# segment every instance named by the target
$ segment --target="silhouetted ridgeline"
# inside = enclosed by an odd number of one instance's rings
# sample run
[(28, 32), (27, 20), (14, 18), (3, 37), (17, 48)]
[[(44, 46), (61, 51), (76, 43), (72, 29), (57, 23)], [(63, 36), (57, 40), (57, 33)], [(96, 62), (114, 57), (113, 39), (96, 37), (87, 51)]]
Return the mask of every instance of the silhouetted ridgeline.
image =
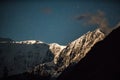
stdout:
[[(96, 44), (84, 58), (75, 66), (71, 68), (67, 68), (58, 78), (58, 80), (120, 80), (120, 36), (119, 38), (120, 32), (120, 27), (114, 30), (102, 41)], [(73, 70), (68, 70), (71, 69)]]

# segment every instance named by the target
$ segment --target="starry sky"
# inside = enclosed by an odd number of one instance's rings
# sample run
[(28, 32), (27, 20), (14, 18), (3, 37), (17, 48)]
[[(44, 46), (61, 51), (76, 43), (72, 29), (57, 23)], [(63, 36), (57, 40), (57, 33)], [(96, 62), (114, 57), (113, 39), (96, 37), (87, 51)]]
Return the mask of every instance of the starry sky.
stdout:
[(89, 31), (91, 31), (97, 28), (97, 26), (95, 25), (87, 25), (85, 21), (86, 20), (80, 20), (76, 18), (79, 17), (79, 16), (87, 14), (97, 14), (98, 11), (100, 11), (106, 15), (104, 16), (108, 21), (110, 27), (113, 26), (115, 26), (120, 20), (120, 9), (119, 2), (118, 2), (114, 0), (112, 1), (108, 0), (100, 0), (96, 1), (88, 0), (10, 0), (4, 0), (0, 2), (0, 37), (6, 38), (10, 38), (17, 41), (26, 40), (39, 40), (48, 43), (52, 43), (54, 42), (65, 45), (74, 40), (78, 38), (82, 35)]

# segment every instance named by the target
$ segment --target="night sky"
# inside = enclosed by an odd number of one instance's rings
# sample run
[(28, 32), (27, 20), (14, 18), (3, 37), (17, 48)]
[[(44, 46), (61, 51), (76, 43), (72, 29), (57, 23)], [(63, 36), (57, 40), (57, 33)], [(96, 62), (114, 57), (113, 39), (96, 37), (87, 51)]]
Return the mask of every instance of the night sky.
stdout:
[(74, 0), (38, 0), (40, 1), (32, 0), (30, 1), (26, 0), (20, 1), (14, 0), (10, 1), (4, 0), (0, 2), (0, 37), (6, 38), (10, 38), (17, 41), (26, 40), (39, 40), (47, 43), (51, 43), (55, 42), (61, 44), (67, 44), (72, 41), (78, 38), (86, 32), (94, 30), (97, 26), (93, 25), (86, 25), (85, 22), (86, 24), (85, 20), (80, 20), (76, 19), (76, 17), (84, 14), (95, 14), (98, 12), (96, 11), (101, 11), (106, 15), (104, 16), (108, 19), (109, 25), (110, 26), (115, 26), (120, 20), (120, 9), (119, 2), (118, 2), (114, 0), (113, 1), (107, 0), (109, 1), (102, 0), (96, 1), (86, 0), (82, 1)]

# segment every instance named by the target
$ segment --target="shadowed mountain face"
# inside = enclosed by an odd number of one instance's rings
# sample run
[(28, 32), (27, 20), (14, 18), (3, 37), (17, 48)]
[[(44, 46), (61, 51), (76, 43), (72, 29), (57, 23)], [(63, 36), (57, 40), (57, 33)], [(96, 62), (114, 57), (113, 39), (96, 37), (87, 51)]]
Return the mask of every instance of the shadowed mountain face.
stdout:
[(22, 73), (32, 69), (35, 66), (42, 63), (48, 62), (53, 60), (53, 54), (49, 49), (49, 45), (48, 45), (44, 43), (37, 43), (37, 42), (33, 44), (29, 42), (30, 41), (23, 43), (25, 42), (17, 43), (11, 41), (11, 42), (0, 41), (0, 78), (6, 76), (4, 75), (9, 76), (10, 76)]
[(96, 44), (80, 62), (76, 65), (74, 67), (68, 68), (65, 70), (64, 71), (58, 78), (58, 80), (120, 80), (120, 46), (119, 48), (120, 44), (120, 40), (119, 36), (120, 32), (120, 27), (114, 30), (102, 41)]

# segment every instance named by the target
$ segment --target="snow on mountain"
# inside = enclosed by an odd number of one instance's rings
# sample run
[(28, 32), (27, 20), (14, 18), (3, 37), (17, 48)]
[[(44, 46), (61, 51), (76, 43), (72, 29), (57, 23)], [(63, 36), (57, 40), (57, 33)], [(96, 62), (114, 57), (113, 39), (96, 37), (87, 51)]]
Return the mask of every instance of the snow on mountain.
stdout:
[(120, 80), (120, 47), (118, 47), (120, 44), (120, 38), (118, 38), (118, 34), (120, 34), (120, 25), (116, 27), (116, 30), (114, 27), (114, 29), (110, 34), (105, 37), (105, 39), (94, 45), (92, 48), (82, 60), (78, 63), (77, 64), (77, 65), (70, 67), (66, 69), (62, 73), (56, 80)]
[(100, 41), (104, 39), (105, 38), (105, 34), (104, 33), (99, 30), (101, 29), (97, 29), (95, 30), (90, 32), (90, 31), (85, 34), (79, 38), (73, 41), (67, 45), (66, 46), (60, 45), (56, 43), (47, 44), (43, 42), (34, 40), (20, 41), (14, 41), (2, 43), (0, 43), (0, 77), (2, 77), (3, 76), (5, 72), (4, 70), (6, 69), (8, 74), (8, 76), (18, 74), (25, 72), (27, 72), (41, 75), (42, 77), (44, 73), (46, 76), (51, 74), (52, 78), (59, 76), (63, 70), (69, 66), (71, 66), (79, 62), (90, 50), (94, 45), (95, 44)]
[(56, 77), (60, 75), (63, 70), (69, 66), (71, 66), (77, 63), (84, 57), (85, 57), (85, 56), (90, 50), (94, 45), (95, 44), (100, 41), (104, 39), (105, 37), (104, 33), (99, 30), (101, 29), (96, 29), (95, 31), (91, 31), (90, 33), (90, 31), (85, 34), (79, 38), (72, 42), (67, 45), (66, 48), (63, 49), (60, 53), (58, 58), (56, 58), (56, 64), (57, 68), (54, 72), (54, 74), (52, 74), (52, 77)]
[(85, 34), (79, 38), (69, 44), (68, 45), (65, 49), (61, 52), (57, 62), (59, 62), (57, 64), (60, 68), (59, 67), (60, 70), (65, 68), (69, 66), (70, 65), (75, 64), (73, 63), (78, 63), (90, 50), (94, 45), (95, 44), (100, 41), (104, 39), (105, 37), (104, 33), (102, 33), (99, 29), (95, 29), (97, 30), (90, 32), (90, 31)]
[(55, 78), (59, 76), (63, 70), (69, 66), (71, 66), (79, 62), (90, 50), (94, 45), (95, 44), (100, 41), (104, 39), (105, 38), (105, 34), (104, 33), (99, 30), (101, 29), (96, 29), (95, 31), (91, 31), (90, 33), (90, 31), (74, 41), (70, 43), (66, 46), (62, 46), (62, 47), (59, 45), (55, 43), (51, 44), (50, 43), (50, 48), (48, 49), (50, 49), (53, 54), (54, 52), (55, 57), (54, 58), (54, 62), (41, 64), (35, 67), (34, 68), (32, 72), (36, 73), (36, 70), (38, 74), (41, 75), (44, 73), (48, 75), (51, 75), (53, 79), (54, 78)]

